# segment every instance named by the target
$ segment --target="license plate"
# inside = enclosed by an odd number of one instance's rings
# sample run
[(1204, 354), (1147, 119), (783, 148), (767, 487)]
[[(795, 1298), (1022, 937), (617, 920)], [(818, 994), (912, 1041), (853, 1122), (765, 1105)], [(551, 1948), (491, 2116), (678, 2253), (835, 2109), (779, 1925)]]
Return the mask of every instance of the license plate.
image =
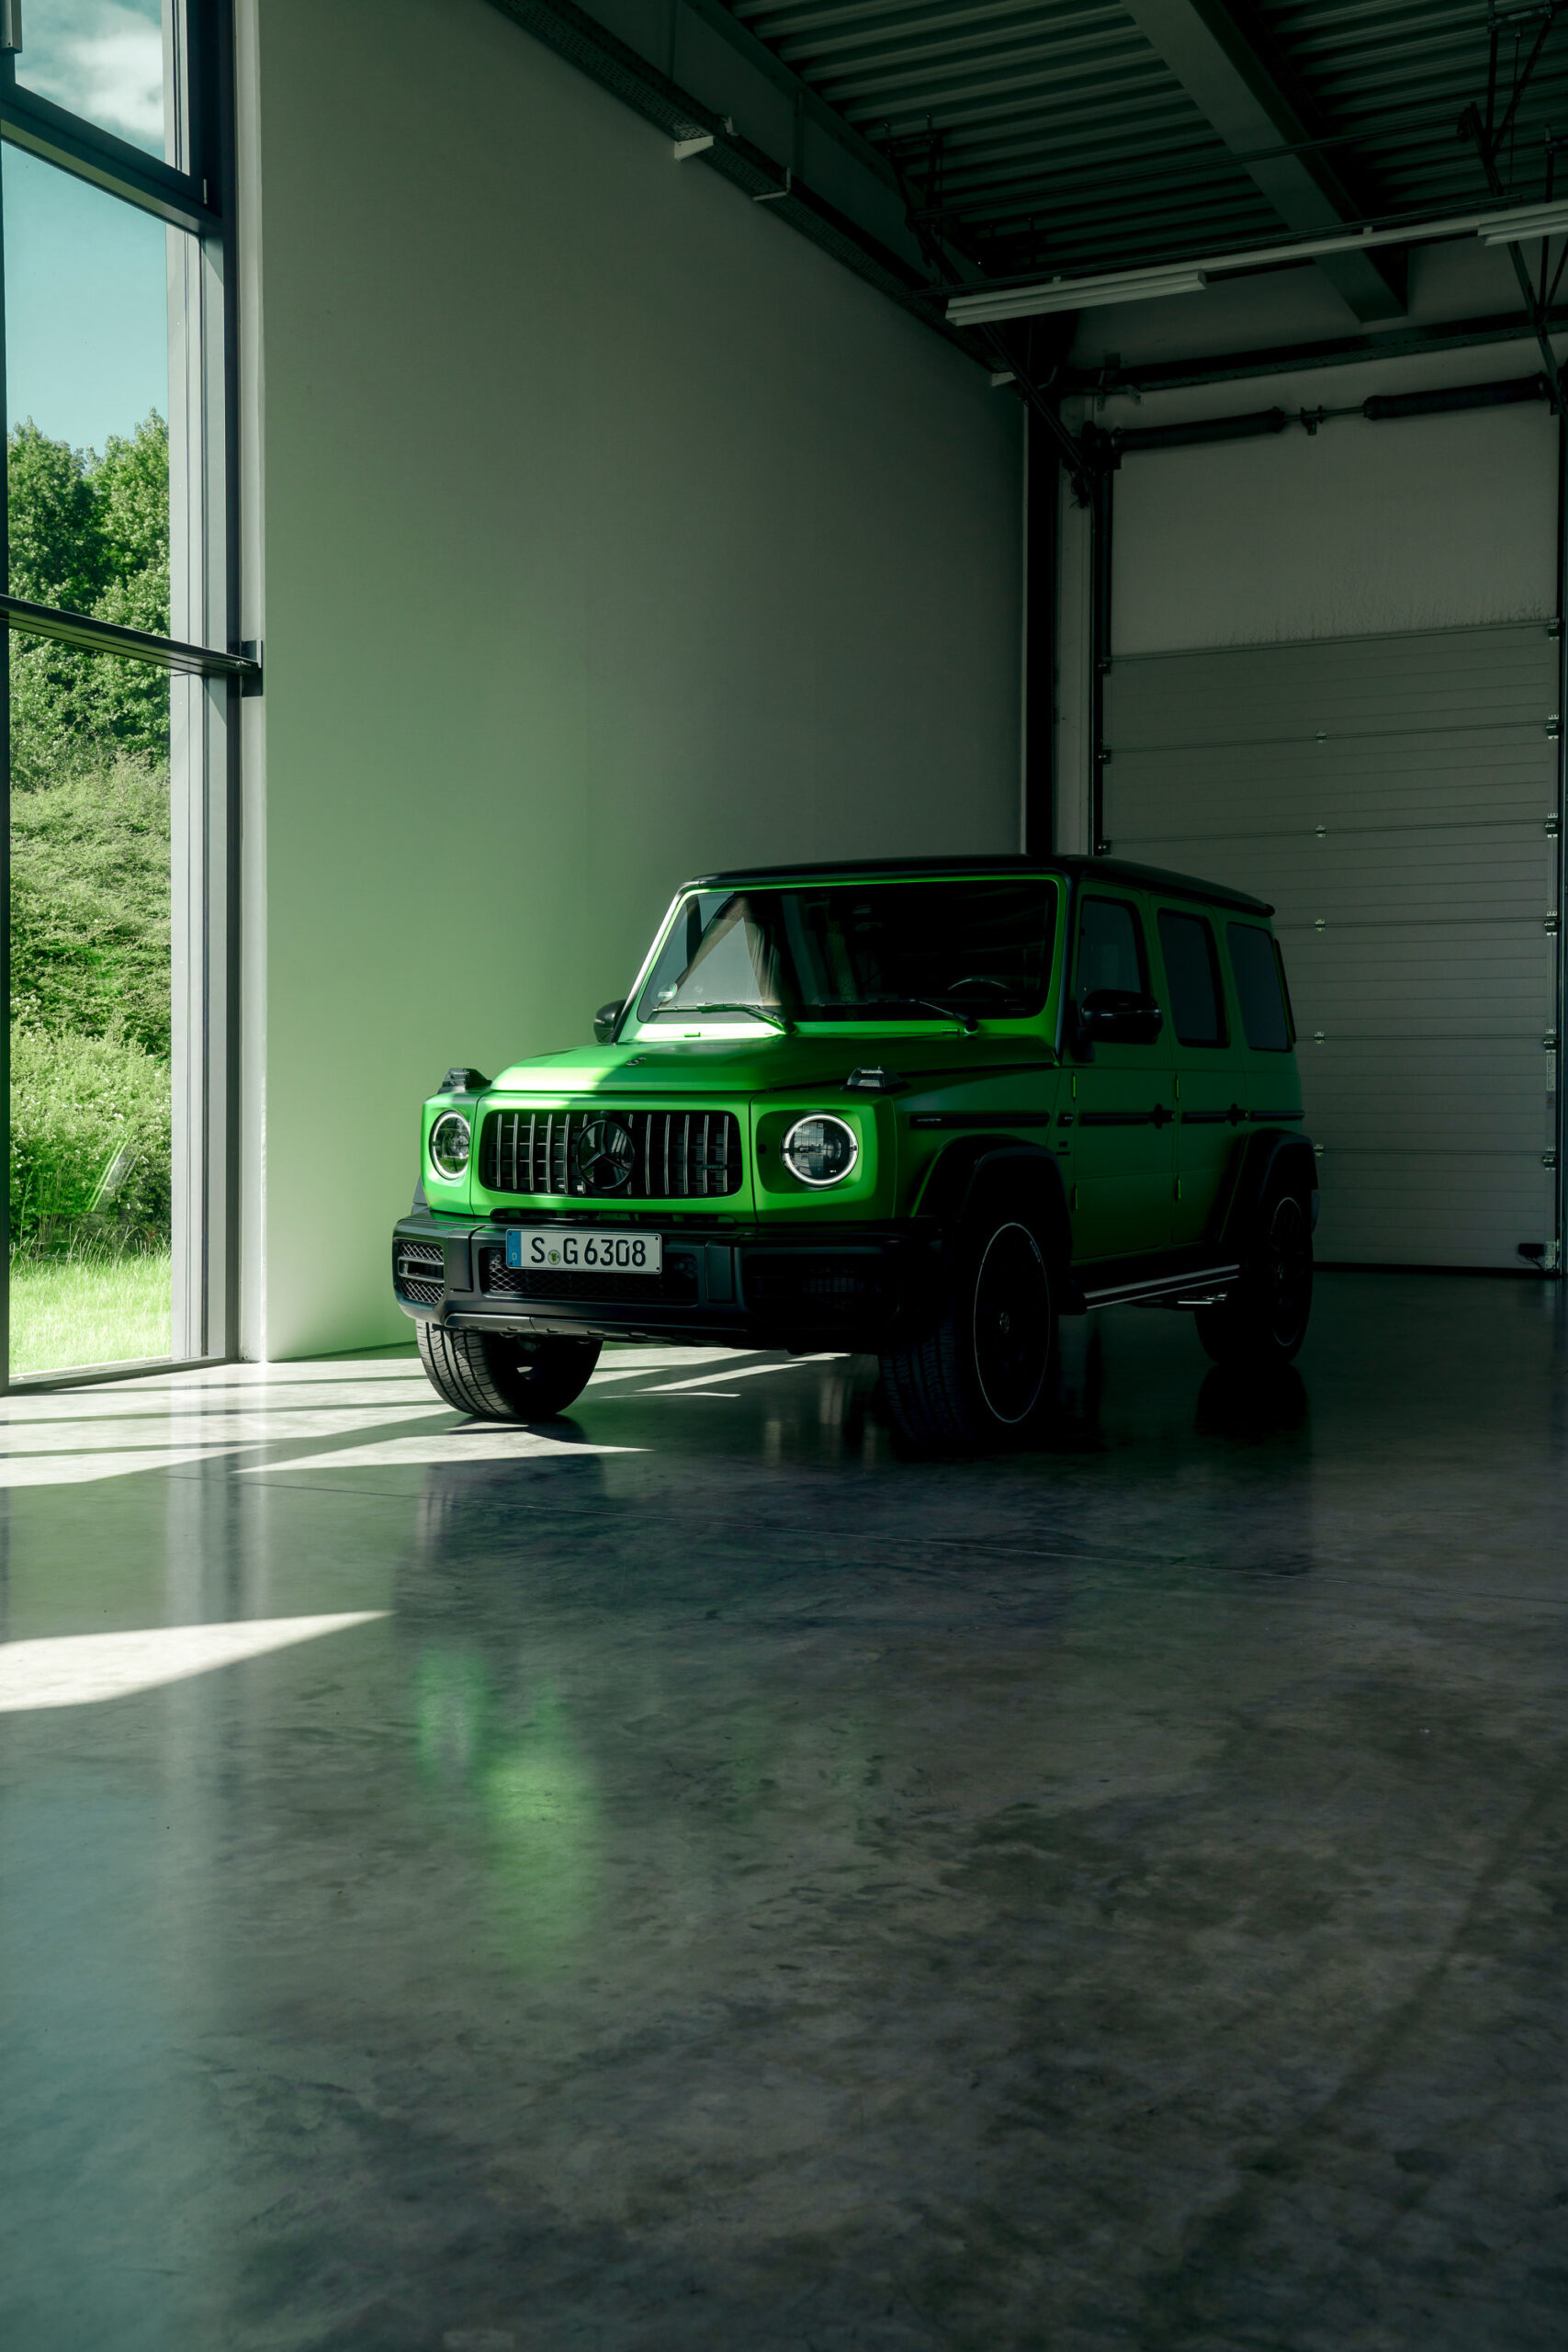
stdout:
[(660, 1274), (662, 1267), (662, 1240), (660, 1235), (591, 1229), (551, 1228), (509, 1227), (505, 1238), (505, 1265), (512, 1270), (619, 1272), (636, 1276)]

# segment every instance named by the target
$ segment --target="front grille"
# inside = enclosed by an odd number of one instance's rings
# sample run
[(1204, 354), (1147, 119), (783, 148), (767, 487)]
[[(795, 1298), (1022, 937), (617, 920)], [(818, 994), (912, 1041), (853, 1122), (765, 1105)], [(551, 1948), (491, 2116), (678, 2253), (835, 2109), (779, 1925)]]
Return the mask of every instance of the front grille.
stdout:
[[(490, 1112), (482, 1125), (479, 1159), (480, 1182), (489, 1191), (504, 1194), (540, 1196), (557, 1195), (613, 1201), (724, 1197), (740, 1190), (743, 1171), (739, 1119), (728, 1112), (576, 1110), (550, 1112)], [(630, 1149), (618, 1182), (590, 1183), (580, 1165), (583, 1136), (590, 1128), (606, 1125), (623, 1129)], [(598, 1164), (607, 1176), (615, 1170), (615, 1157), (601, 1150)]]
[(590, 1300), (679, 1305), (694, 1303), (697, 1295), (696, 1262), (691, 1253), (665, 1249), (663, 1272), (653, 1275), (547, 1269), (513, 1269), (505, 1266), (503, 1247), (485, 1246), (479, 1250), (480, 1289), (485, 1295), (536, 1299)]
[(397, 1293), (415, 1304), (438, 1305), (444, 1293), (444, 1253), (439, 1244), (410, 1239), (398, 1239), (394, 1244), (394, 1286)]

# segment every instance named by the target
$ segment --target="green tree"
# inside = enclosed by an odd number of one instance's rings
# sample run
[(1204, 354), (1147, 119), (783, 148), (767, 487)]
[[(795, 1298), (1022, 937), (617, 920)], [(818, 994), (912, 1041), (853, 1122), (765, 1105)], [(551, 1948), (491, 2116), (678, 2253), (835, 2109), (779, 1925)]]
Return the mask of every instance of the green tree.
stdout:
[[(170, 1163), (169, 680), (165, 672), (11, 633), (12, 785), (12, 1211), (14, 1245), (33, 1251), (146, 1246), (168, 1238)], [(10, 586), (16, 595), (161, 634), (169, 629), (168, 434), (155, 413), (127, 437), (112, 436), (101, 456), (52, 440), (29, 420), (9, 435)]]
[(106, 583), (104, 539), (88, 469), (88, 454), (46, 437), (30, 419), (14, 428), (8, 438), (10, 593), (28, 600), (90, 614)]
[[(169, 618), (168, 431), (155, 411), (129, 438), (111, 435), (101, 457), (50, 439), (29, 420), (13, 430), (8, 440), (12, 594), (145, 630), (166, 634)], [(168, 680), (162, 672), (13, 632), (11, 640), (12, 784), (24, 790), (43, 786), (65, 772), (79, 773), (103, 751), (164, 763), (168, 755)]]
[(155, 1057), (167, 1058), (170, 1049), (170, 922), (169, 803), (165, 781), (143, 763), (122, 753), (114, 763), (16, 794), (12, 805), (12, 1030), (130, 1039)]

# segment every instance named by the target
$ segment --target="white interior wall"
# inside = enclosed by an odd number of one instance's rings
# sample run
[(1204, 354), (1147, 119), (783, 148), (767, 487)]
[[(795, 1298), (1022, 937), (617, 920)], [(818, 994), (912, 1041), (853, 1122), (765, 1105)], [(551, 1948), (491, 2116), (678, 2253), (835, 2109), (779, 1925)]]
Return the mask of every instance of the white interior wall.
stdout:
[(484, 1068), (586, 1038), (592, 1007), (623, 989), (672, 886), (688, 873), (744, 860), (1013, 848), (1018, 835), (1021, 411), (969, 363), (708, 172), (674, 164), (669, 143), (479, 0), (243, 0), (240, 18), (248, 571), (245, 631), (265, 640), (265, 696), (246, 707), (244, 1350), (275, 1357), (408, 1338), (389, 1290), (389, 1227), (412, 1190), (418, 1103), (454, 1060)]

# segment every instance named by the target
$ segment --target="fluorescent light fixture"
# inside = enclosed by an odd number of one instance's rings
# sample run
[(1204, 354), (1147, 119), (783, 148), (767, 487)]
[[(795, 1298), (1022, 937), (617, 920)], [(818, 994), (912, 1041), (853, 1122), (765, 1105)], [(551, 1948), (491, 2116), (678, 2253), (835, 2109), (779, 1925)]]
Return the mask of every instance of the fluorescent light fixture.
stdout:
[(1568, 231), (1568, 201), (1560, 201), (1493, 216), (1478, 232), (1484, 245), (1496, 246), (1522, 240), (1551, 236)]
[(1202, 289), (1212, 276), (1317, 262), (1336, 255), (1476, 236), (1491, 246), (1568, 232), (1568, 199), (1506, 211), (1478, 212), (1378, 229), (1371, 226), (1284, 244), (1268, 245), (1206, 255), (1187, 263), (1073, 278), (1059, 277), (1033, 286), (979, 288), (949, 299), (944, 315), (953, 326), (972, 326)]
[(975, 325), (1202, 290), (1208, 281), (1204, 270), (1189, 266), (1125, 273), (1083, 280), (1058, 279), (1034, 288), (990, 290), (953, 297), (947, 305), (946, 317), (953, 325)]

